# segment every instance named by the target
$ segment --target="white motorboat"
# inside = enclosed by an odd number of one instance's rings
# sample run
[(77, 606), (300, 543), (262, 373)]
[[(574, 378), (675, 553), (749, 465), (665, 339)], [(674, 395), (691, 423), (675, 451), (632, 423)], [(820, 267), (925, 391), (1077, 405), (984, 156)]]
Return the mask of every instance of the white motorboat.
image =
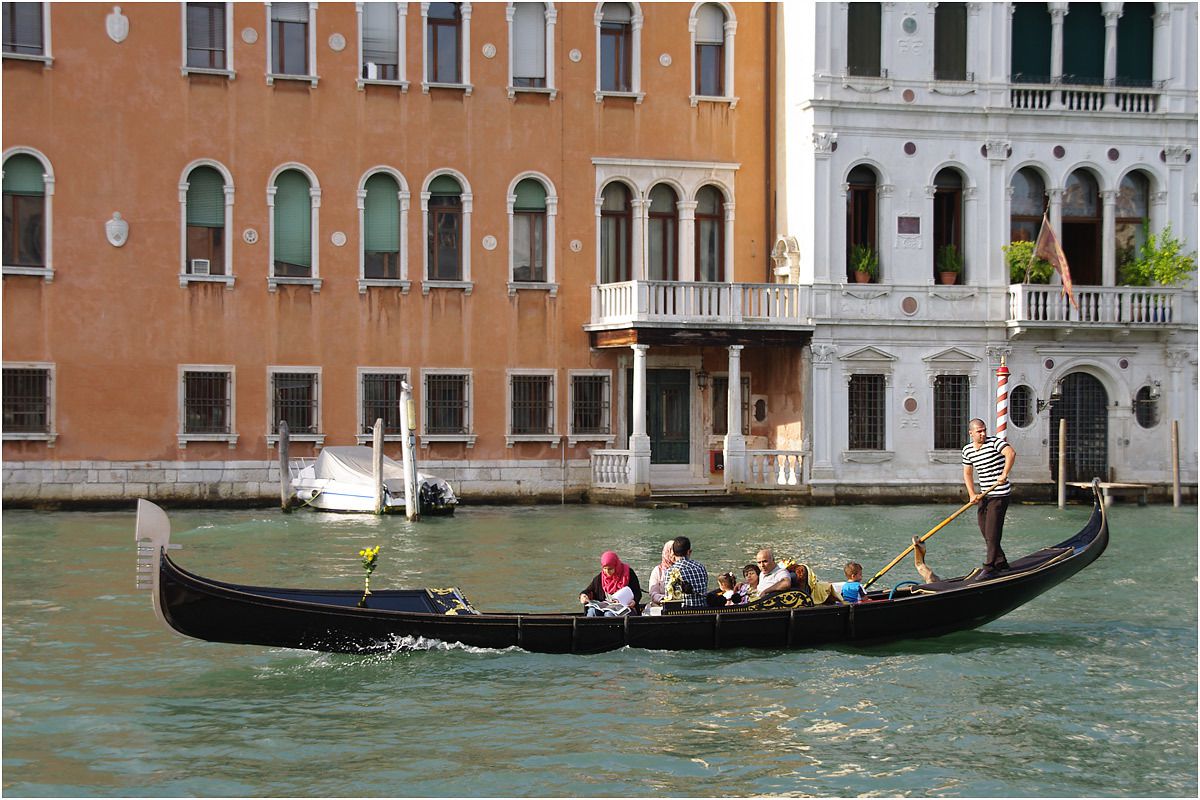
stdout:
[[(297, 458), (289, 460), (289, 469), (296, 505), (327, 511), (374, 513), (375, 498), (371, 448), (363, 446), (333, 446), (324, 448), (316, 458)], [(421, 515), (452, 515), (458, 501), (449, 484), (444, 480), (418, 471), (416, 475)], [(384, 455), (383, 462), (384, 511), (405, 513), (404, 481), (405, 471), (404, 465)]]

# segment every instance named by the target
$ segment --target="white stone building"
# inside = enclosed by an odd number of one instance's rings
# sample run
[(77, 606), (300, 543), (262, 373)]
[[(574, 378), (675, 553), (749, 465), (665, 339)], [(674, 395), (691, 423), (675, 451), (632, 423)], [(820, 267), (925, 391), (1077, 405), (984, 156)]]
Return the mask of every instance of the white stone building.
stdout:
[[(1011, 372), (1009, 438), (1019, 453), (1015, 481), (1047, 483), (1056, 476), (1058, 419), (1067, 419), (1067, 478), (1169, 483), (1172, 421), (1179, 422), (1183, 482), (1197, 478), (1197, 299), (1195, 275), (1185, 287), (1163, 288), (1122, 286), (1118, 269), (1128, 247), (1139, 242), (1143, 218), (1154, 232), (1169, 226), (1190, 252), (1197, 247), (1197, 5), (1183, 3), (853, 3), (781, 4), (778, 31), (777, 275), (811, 293), (811, 369), (805, 370), (805, 475), (816, 495), (849, 485), (891, 487), (949, 484), (962, 480), (958, 454), (970, 416), (995, 422), (996, 370), (1003, 356)], [(1057, 286), (1012, 284), (1002, 247), (1014, 239), (1035, 238), (1045, 209), (1072, 268), (1079, 311), (1068, 307)], [(878, 276), (858, 284), (848, 260), (854, 245), (870, 246), (878, 255)], [(940, 283), (935, 257), (948, 244), (961, 252), (962, 270), (953, 284)]]

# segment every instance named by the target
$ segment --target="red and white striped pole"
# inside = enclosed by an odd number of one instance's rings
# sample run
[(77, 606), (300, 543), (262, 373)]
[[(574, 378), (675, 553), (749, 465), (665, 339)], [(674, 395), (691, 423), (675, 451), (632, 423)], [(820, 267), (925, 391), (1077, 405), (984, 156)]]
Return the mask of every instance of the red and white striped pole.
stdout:
[(995, 437), (1006, 440), (1008, 417), (1008, 391), (1007, 387), (1009, 372), (1005, 362), (1005, 356), (1001, 355), (1001, 366), (996, 370), (997, 386), (996, 417), (996, 428)]

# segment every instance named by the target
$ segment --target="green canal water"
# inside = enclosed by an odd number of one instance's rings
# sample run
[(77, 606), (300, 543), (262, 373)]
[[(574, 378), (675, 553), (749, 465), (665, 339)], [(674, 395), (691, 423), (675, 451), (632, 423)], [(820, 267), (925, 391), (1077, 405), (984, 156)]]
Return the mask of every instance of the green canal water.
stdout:
[[(1099, 562), (1034, 602), (976, 631), (883, 647), (674, 653), (626, 650), (590, 657), (487, 651), (422, 642), (385, 657), (357, 657), (198, 642), (168, 632), (153, 617), (149, 594), (134, 590), (134, 513), (3, 512), (3, 794), (9, 796), (626, 796), (861, 795), (940, 796), (1197, 796), (1197, 509), (1116, 506), (1111, 514), (1112, 543)], [(571, 610), (605, 549), (614, 548), (646, 580), (665, 540), (686, 533), (711, 573), (747, 563), (760, 545), (809, 561), (819, 576), (834, 579), (845, 560), (857, 560), (870, 575), (954, 509), (944, 506), (642, 510), (570, 505), (566, 507), (462, 507), (455, 518), (422, 522), (263, 510), (175, 511), (172, 515), (178, 562), (209, 577), (275, 585), (341, 587), (361, 586), (360, 548), (381, 545), (373, 588), (458, 585), (480, 610)], [(1085, 523), (1087, 507), (1012, 506), (1004, 543), (1010, 559), (1065, 538)], [(981, 560), (984, 546), (970, 515), (964, 515), (930, 540), (930, 561), (942, 574), (961, 574)], [(882, 583), (916, 578), (908, 559)]]

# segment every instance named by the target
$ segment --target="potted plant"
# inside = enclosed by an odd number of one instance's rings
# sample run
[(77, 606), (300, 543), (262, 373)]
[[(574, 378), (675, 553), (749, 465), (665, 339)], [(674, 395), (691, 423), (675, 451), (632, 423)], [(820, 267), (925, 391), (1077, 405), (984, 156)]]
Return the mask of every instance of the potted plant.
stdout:
[(1010, 276), (1010, 282), (1014, 284), (1048, 284), (1054, 272), (1053, 266), (1047, 261), (1033, 256), (1035, 245), (1033, 241), (1014, 241), (1002, 247), (1009, 268)]
[(879, 262), (877, 253), (869, 245), (857, 244), (852, 247), (850, 255), (850, 267), (854, 271), (856, 282), (861, 283), (875, 282), (878, 277)]
[(1196, 269), (1196, 253), (1183, 254), (1183, 243), (1174, 237), (1170, 225), (1157, 235), (1150, 232), (1148, 223), (1143, 223), (1144, 242), (1135, 258), (1124, 261), (1119, 268), (1119, 279), (1124, 286), (1175, 286), (1183, 284)]
[(954, 244), (948, 244), (939, 247), (936, 253), (935, 262), (940, 281), (943, 285), (952, 285), (958, 282), (963, 268), (963, 257)]

